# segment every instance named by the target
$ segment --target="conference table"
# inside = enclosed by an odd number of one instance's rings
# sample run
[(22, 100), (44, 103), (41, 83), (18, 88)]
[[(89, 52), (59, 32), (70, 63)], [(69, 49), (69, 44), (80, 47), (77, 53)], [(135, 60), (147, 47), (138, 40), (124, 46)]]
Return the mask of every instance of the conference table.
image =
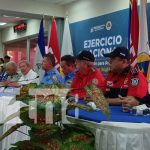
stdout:
[[(122, 112), (122, 108), (119, 106), (110, 106), (110, 117), (108, 120), (105, 116), (100, 110), (96, 110), (92, 112), (88, 112), (84, 110), (80, 109), (76, 110), (78, 111), (76, 114), (74, 109), (70, 110), (67, 111), (67, 116), (68, 120), (72, 123), (78, 123), (82, 124), (86, 127), (87, 127), (94, 133), (95, 137), (95, 144), (96, 150), (149, 150), (150, 148), (150, 116), (135, 116), (129, 113), (126, 113)], [(18, 110), (26, 104), (21, 103), (23, 102), (15, 101), (15, 94), (14, 90), (11, 92), (1, 92), (0, 95), (0, 121), (2, 121), (8, 116), (13, 113), (18, 111)], [(18, 142), (16, 141), (30, 140), (30, 137), (28, 135), (28, 130), (30, 130), (30, 128), (26, 126), (23, 126), (3, 140), (1, 145), (0, 143), (0, 149), (2, 150), (6, 150), (13, 146), (12, 145), (12, 144)], [(22, 122), (19, 117), (16, 117), (3, 125), (3, 128), (0, 128), (0, 133), (4, 133), (6, 131), (13, 125), (17, 123), (21, 123)], [(85, 104), (84, 100), (80, 100), (79, 103), (81, 103)]]
[[(136, 116), (128, 112), (123, 112), (121, 106), (110, 106), (110, 117), (108, 120), (106, 117), (100, 110), (96, 110), (93, 112), (88, 112), (82, 109), (79, 109), (75, 111), (74, 109), (70, 110), (69, 109), (67, 113), (68, 117), (68, 120), (74, 123), (79, 123), (91, 129), (93, 132), (95, 136), (95, 146), (97, 150), (150, 150), (150, 116)], [(85, 103), (84, 101), (80, 100), (79, 103)]]

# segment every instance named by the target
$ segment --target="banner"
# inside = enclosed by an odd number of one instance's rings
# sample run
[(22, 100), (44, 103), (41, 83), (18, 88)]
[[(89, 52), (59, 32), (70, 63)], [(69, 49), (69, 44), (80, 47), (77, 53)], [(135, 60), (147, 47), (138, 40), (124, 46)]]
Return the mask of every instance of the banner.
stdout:
[(128, 29), (129, 11), (130, 10), (126, 9), (122, 11), (119, 11), (105, 15), (89, 19), (74, 23), (70, 24), (70, 28), (71, 32), (72, 42), (74, 53), (76, 56), (80, 51), (84, 50), (88, 50), (91, 51), (94, 55), (96, 59), (95, 64), (100, 69), (104, 76), (106, 76), (109, 70), (108, 63), (108, 59), (104, 58), (103, 55), (105, 53), (109, 53), (115, 48), (119, 46), (123, 46), (128, 47)]
[[(104, 53), (108, 53), (112, 51), (115, 48), (119, 46), (124, 46), (128, 47), (129, 40), (129, 9), (125, 9), (116, 12), (93, 18), (73, 23), (70, 24), (71, 35), (74, 54), (77, 55), (80, 51), (85, 50), (90, 50), (94, 55), (96, 59), (95, 65), (101, 70), (104, 76), (106, 76), (108, 72), (109, 68), (108, 67), (108, 59), (104, 58), (103, 55)], [(148, 13), (148, 10), (150, 10), (150, 3), (147, 4), (147, 9), (148, 27), (150, 27), (150, 13)], [(148, 30), (149, 36), (150, 39), (150, 29)]]

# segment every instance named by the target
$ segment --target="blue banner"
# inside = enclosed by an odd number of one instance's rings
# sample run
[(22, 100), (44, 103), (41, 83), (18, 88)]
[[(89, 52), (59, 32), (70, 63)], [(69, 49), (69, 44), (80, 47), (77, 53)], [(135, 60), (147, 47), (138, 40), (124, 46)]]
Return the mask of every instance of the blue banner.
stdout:
[[(128, 33), (129, 13), (129, 9), (125, 9), (116, 12), (93, 18), (85, 20), (70, 24), (70, 26), (72, 41), (74, 53), (75, 55), (79, 53), (80, 51), (85, 50), (90, 50), (94, 55), (96, 59), (95, 64), (100, 69), (104, 76), (106, 76), (108, 72), (109, 68), (108, 67), (108, 59), (104, 58), (103, 55), (104, 53), (108, 53), (112, 51), (115, 47), (121, 46), (125, 46), (128, 47), (128, 37), (129, 33)], [(148, 3), (147, 6), (147, 17), (148, 27), (150, 27), (150, 13), (148, 13), (148, 10), (150, 10), (150, 3)], [(148, 30), (149, 40), (150, 38), (150, 30)]]
[(96, 59), (95, 64), (100, 69), (104, 76), (106, 76), (109, 70), (108, 65), (108, 59), (104, 58), (103, 55), (104, 53), (108, 53), (112, 51), (115, 48), (119, 46), (128, 46), (128, 31), (129, 13), (129, 9), (125, 9), (125, 10), (118, 11), (116, 12), (101, 16), (89, 19), (74, 23), (70, 24), (70, 26), (72, 41), (74, 53), (75, 55), (79, 53), (79, 52), (83, 50), (87, 50), (91, 51), (94, 55)]

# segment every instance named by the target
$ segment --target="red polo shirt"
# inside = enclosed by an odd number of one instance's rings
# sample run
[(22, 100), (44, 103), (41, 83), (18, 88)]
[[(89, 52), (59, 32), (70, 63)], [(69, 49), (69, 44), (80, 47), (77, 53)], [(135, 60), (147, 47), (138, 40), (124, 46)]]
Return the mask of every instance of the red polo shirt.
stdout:
[(108, 75), (105, 82), (106, 87), (105, 90), (105, 96), (108, 98), (118, 98), (118, 95), (120, 95), (124, 97), (127, 96), (133, 96), (141, 98), (145, 96), (148, 90), (148, 85), (145, 77), (141, 71), (135, 71), (134, 68), (127, 67), (121, 74), (115, 74), (111, 72)]
[(89, 69), (87, 70), (83, 73), (82, 73), (78, 71), (75, 76), (71, 86), (72, 91), (71, 94), (78, 94), (79, 98), (84, 98), (86, 95), (86, 93), (84, 89), (85, 86), (89, 86), (93, 81), (100, 89), (104, 90), (104, 78), (101, 73), (99, 69), (95, 68), (94, 70)]

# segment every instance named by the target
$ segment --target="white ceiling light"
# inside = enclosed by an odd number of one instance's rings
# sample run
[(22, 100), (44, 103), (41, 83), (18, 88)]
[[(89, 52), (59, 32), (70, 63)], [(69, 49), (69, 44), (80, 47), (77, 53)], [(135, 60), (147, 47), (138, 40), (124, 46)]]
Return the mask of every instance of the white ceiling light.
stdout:
[(19, 17), (12, 16), (4, 15), (2, 16), (5, 17), (10, 17), (17, 18), (21, 18)]
[(0, 26), (2, 26), (6, 24), (7, 23), (1, 22), (0, 21)]

